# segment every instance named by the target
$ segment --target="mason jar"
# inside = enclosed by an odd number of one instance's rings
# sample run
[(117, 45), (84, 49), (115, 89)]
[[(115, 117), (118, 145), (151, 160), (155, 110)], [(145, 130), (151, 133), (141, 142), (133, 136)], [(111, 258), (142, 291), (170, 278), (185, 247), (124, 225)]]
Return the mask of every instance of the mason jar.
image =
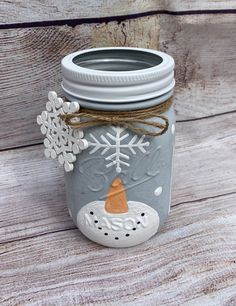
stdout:
[[(99, 124), (80, 130), (87, 142), (87, 147), (79, 153), (73, 166), (73, 171), (65, 172), (66, 192), (69, 212), (74, 222), (86, 237), (99, 244), (111, 247), (130, 247), (141, 243), (149, 239), (159, 231), (170, 212), (173, 150), (175, 133), (175, 117), (173, 106), (170, 102), (169, 107), (160, 115), (144, 119), (144, 123), (137, 123), (136, 127), (142, 126), (142, 132), (137, 132), (124, 124)], [(175, 84), (174, 75), (174, 61), (172, 57), (162, 52), (148, 49), (120, 48), (98, 48), (80, 51), (65, 56), (62, 60), (62, 87), (64, 94), (68, 101), (79, 103), (81, 110), (88, 109), (103, 115), (109, 112), (120, 114), (128, 113), (132, 117), (138, 110), (146, 114), (150, 110), (171, 100)], [(148, 134), (154, 131), (158, 133), (158, 129), (147, 123), (152, 122), (158, 122), (163, 125), (163, 115), (167, 120), (167, 128), (163, 134), (153, 136)]]

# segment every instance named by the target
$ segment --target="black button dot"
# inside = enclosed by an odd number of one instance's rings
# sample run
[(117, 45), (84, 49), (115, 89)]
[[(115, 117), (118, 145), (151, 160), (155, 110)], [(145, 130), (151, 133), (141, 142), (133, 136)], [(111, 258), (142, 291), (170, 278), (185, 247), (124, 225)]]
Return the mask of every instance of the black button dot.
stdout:
[(140, 224), (140, 221), (138, 221), (137, 224)]
[(107, 236), (108, 234), (109, 233), (105, 233), (103, 234)]
[(93, 211), (90, 211), (90, 214), (93, 215), (94, 214)]
[(116, 240), (120, 239), (118, 238), (120, 237), (115, 237)]
[(127, 237), (131, 235), (129, 234), (124, 235)]
[(102, 227), (98, 227), (99, 230), (102, 230)]
[(135, 228), (131, 229), (135, 231), (137, 229)]
[(94, 223), (98, 223), (98, 220), (95, 220)]
[(145, 214), (146, 213), (141, 213), (141, 216), (144, 216)]

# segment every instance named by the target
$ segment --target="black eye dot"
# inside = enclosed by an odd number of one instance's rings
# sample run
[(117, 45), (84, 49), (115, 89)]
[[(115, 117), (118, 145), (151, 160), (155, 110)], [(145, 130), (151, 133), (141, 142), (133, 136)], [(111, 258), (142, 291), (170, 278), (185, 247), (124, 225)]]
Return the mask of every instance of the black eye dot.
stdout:
[(146, 213), (142, 213), (141, 216), (144, 216), (145, 214)]
[(135, 231), (137, 229), (135, 228), (131, 229)]
[(116, 240), (120, 239), (118, 238), (120, 237), (115, 237)]
[(102, 230), (102, 227), (98, 227), (99, 230)]
[(109, 233), (105, 233), (103, 234), (107, 236), (108, 234)]
[(137, 224), (140, 224), (140, 221), (138, 221)]
[(90, 211), (90, 214), (93, 215), (94, 214), (93, 211)]
[(98, 223), (98, 220), (95, 220), (94, 223)]
[(126, 234), (126, 237), (130, 236), (130, 234)]

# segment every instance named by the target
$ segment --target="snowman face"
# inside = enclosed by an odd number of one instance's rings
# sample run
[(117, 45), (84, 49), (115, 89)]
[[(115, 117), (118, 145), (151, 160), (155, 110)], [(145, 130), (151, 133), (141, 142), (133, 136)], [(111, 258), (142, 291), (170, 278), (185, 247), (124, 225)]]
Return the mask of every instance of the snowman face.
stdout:
[(77, 224), (82, 233), (91, 240), (105, 246), (114, 247), (130, 247), (141, 243), (147, 240), (157, 232), (159, 225), (159, 217), (157, 211), (144, 203), (132, 201), (128, 201), (128, 211), (124, 213), (111, 213), (106, 211), (103, 201), (96, 201), (89, 203), (80, 209), (77, 216)]

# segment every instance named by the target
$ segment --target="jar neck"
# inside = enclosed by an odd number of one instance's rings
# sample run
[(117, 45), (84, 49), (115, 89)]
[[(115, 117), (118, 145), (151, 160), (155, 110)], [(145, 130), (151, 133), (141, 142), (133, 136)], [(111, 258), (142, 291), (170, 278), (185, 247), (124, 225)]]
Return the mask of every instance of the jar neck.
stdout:
[(159, 97), (147, 100), (130, 103), (103, 103), (85, 100), (74, 97), (65, 92), (64, 91), (64, 95), (68, 101), (75, 101), (79, 103), (83, 108), (94, 109), (104, 111), (126, 111), (142, 109), (148, 108), (162, 103), (168, 100), (173, 94), (173, 90), (166, 94)]

